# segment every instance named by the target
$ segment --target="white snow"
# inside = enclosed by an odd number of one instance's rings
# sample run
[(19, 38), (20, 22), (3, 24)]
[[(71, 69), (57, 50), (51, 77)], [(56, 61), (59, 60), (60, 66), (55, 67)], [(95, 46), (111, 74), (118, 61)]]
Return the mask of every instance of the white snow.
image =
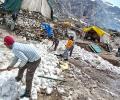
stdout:
[(120, 19), (116, 18), (113, 18), (117, 21), (120, 22)]
[[(56, 86), (56, 82), (52, 80), (48, 79), (46, 79), (38, 77), (38, 75), (44, 76), (48, 76), (54, 78), (58, 78), (61, 72), (57, 65), (59, 62), (57, 58), (54, 54), (48, 52), (49, 45), (48, 41), (44, 41), (44, 43), (29, 43), (36, 46), (40, 52), (41, 58), (41, 62), (35, 73), (33, 82), (32, 93), (32, 98), (35, 100), (37, 100), (37, 91), (40, 91), (40, 88), (46, 89), (46, 91), (49, 95), (53, 90), (53, 86)], [(18, 85), (16, 81), (15, 83), (15, 76), (17, 76), (17, 74), (18, 70), (14, 69), (15, 70), (9, 71), (0, 72), (0, 81), (1, 79), (0, 86), (0, 100), (16, 100), (16, 97), (19, 97), (21, 93), (22, 95), (24, 92), (24, 87), (23, 89), (25, 82), (25, 76), (22, 81), (23, 84), (21, 86), (20, 84)], [(8, 66), (13, 55), (12, 54), (8, 49), (4, 48), (2, 48), (0, 52), (1, 59), (0, 57), (0, 63), (1, 69), (4, 68), (6, 68)], [(50, 45), (52, 45), (51, 42)], [(22, 88), (22, 93), (21, 91)]]
[(109, 6), (116, 7), (114, 6), (120, 7), (120, 0), (101, 0)]
[(97, 1), (95, 0), (90, 0), (93, 1)]
[(85, 50), (80, 48), (81, 47), (75, 46), (74, 50), (73, 51), (73, 56), (75, 57), (79, 57), (77, 56), (81, 57), (82, 60), (86, 61), (93, 66), (100, 70), (108, 70), (114, 73), (119, 74), (120, 74), (120, 68), (116, 66), (114, 66), (110, 63), (102, 58), (96, 54), (91, 52), (89, 52)]
[(114, 5), (108, 2), (103, 2), (108, 6), (114, 7)]
[[(40, 53), (42, 60), (41, 58), (41, 62), (35, 73), (33, 81), (32, 92), (32, 98), (35, 100), (37, 100), (37, 92), (39, 92), (41, 88), (46, 90), (46, 93), (51, 94), (53, 90), (53, 87), (57, 85), (55, 81), (48, 79), (38, 77), (39, 75), (44, 76), (48, 76), (53, 78), (57, 78), (62, 77), (61, 72), (62, 71), (57, 65), (59, 62), (58, 58), (52, 53), (62, 53), (65, 48), (65, 42), (67, 41), (60, 41), (60, 43), (57, 51), (55, 52), (50, 52), (49, 49), (52, 44), (50, 41), (46, 40), (43, 40), (45, 41), (39, 43), (34, 41), (28, 42), (32, 45), (36, 46)], [(13, 69), (15, 70), (9, 71), (0, 72), (0, 100), (17, 100), (15, 99), (21, 95), (19, 94), (23, 94), (25, 89), (25, 74), (22, 81), (18, 83), (14, 81), (16, 80), (14, 79), (17, 74), (18, 70), (17, 69)], [(81, 57), (81, 59), (88, 62), (92, 65), (98, 69), (103, 70), (108, 70), (115, 73), (120, 74), (120, 69), (116, 66), (114, 66), (108, 62), (104, 60), (96, 54), (89, 52), (75, 45), (75, 47), (73, 51), (73, 57)], [(2, 45), (2, 47), (0, 51), (0, 68), (6, 68), (9, 64), (13, 55), (11, 52)], [(22, 100), (26, 100), (25, 98)], [(0, 43), (1, 45), (1, 42)]]

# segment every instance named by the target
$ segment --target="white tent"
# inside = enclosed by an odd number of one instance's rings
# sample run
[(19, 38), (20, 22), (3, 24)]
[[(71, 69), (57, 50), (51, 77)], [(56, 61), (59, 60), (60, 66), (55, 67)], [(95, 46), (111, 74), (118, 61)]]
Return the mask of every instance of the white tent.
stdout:
[(42, 0), (41, 13), (44, 17), (51, 18), (51, 9), (47, 1), (48, 0)]
[(106, 43), (110, 43), (110, 34), (106, 33), (100, 38), (100, 42)]
[(51, 19), (51, 9), (47, 1), (48, 0), (23, 0), (22, 5), (22, 9), (26, 9), (30, 11), (34, 11), (41, 12), (41, 13), (43, 16)]
[(23, 0), (22, 5), (22, 9), (28, 9), (30, 11), (36, 11), (41, 12), (42, 0)]

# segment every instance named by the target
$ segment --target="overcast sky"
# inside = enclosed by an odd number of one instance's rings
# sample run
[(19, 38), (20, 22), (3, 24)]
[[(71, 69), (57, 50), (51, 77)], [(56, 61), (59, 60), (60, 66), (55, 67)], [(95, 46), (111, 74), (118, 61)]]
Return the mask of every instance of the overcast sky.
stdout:
[(119, 6), (120, 8), (120, 0), (102, 0), (105, 1), (112, 3), (114, 6)]

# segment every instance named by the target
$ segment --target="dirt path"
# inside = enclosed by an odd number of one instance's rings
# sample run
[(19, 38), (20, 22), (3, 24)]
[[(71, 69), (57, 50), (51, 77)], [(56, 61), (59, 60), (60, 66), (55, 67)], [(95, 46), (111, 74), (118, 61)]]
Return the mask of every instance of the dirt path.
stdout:
[(38, 93), (38, 100), (62, 100), (62, 98), (60, 94), (55, 90), (51, 95), (48, 95), (44, 93)]
[(69, 70), (64, 72), (64, 75), (67, 80), (67, 82), (63, 84), (60, 84), (61, 89), (62, 88), (64, 88), (65, 91), (62, 96), (63, 96), (63, 100), (120, 100), (120, 91), (119, 87), (120, 77), (119, 75), (116, 75), (112, 73), (99, 70), (98, 70), (92, 66), (90, 66), (86, 63), (85, 63), (82, 61), (73, 59), (69, 61), (72, 64)]

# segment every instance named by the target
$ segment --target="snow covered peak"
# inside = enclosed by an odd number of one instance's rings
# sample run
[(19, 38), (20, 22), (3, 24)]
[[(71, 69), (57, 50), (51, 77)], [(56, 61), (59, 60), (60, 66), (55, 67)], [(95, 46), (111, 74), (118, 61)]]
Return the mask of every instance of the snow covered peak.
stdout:
[(93, 1), (97, 1), (95, 0), (90, 0)]
[(114, 6), (116, 6), (120, 8), (120, 0), (102, 0), (104, 3), (110, 6), (116, 7)]
[(107, 4), (105, 5), (113, 7), (115, 6), (111, 3), (103, 0), (104, 4)]

